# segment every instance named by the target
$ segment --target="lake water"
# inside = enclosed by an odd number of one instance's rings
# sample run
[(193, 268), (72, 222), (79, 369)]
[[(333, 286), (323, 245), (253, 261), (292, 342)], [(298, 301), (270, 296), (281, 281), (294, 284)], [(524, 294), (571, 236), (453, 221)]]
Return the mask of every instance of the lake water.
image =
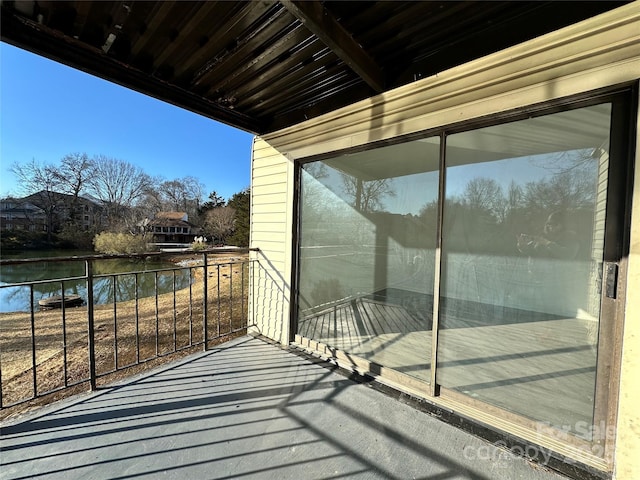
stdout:
[[(0, 270), (0, 286), (24, 282), (83, 276), (85, 272), (85, 261), (63, 262), (45, 261), (20, 265), (3, 265)], [(159, 261), (156, 257), (146, 260), (117, 259), (94, 261), (94, 275), (108, 275), (127, 272), (138, 272), (175, 267), (172, 263)], [(30, 294), (28, 286), (0, 288), (0, 312), (29, 311)], [(2, 259), (37, 258), (67, 256), (94, 255), (96, 252), (63, 251), (12, 252), (6, 255), (3, 251)], [(94, 279), (94, 300), (96, 304), (111, 303), (114, 297), (114, 284), (111, 276)], [(135, 298), (136, 291), (134, 274), (118, 275), (115, 287), (116, 301), (125, 301)], [(34, 306), (37, 310), (37, 300), (62, 293), (61, 281), (38, 284), (34, 286)], [(137, 290), (139, 298), (155, 295), (155, 273), (139, 273)], [(64, 281), (64, 291), (66, 295), (76, 294), (87, 300), (86, 280)], [(174, 275), (171, 271), (157, 274), (158, 293), (167, 293), (173, 290)], [(175, 279), (176, 289), (186, 288), (190, 284), (189, 269), (181, 269), (176, 271)]]

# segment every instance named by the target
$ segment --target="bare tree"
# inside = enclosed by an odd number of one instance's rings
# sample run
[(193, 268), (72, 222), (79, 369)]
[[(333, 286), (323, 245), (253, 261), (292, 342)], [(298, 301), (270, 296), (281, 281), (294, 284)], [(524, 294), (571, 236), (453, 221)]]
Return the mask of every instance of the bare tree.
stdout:
[(565, 172), (554, 175), (550, 178), (525, 184), (524, 199), (525, 204), (528, 209), (548, 212), (557, 209), (592, 208), (595, 203), (596, 185), (597, 177), (594, 172), (579, 172), (575, 171)]
[(62, 158), (58, 167), (52, 172), (58, 183), (58, 190), (62, 193), (69, 195), (65, 200), (67, 204), (67, 208), (68, 218), (66, 222), (66, 227), (68, 231), (72, 231), (81, 230), (83, 216), (82, 212), (79, 208), (79, 198), (82, 192), (86, 191), (89, 180), (94, 176), (94, 162), (90, 159), (86, 153), (72, 153), (66, 155)]
[(47, 236), (50, 241), (54, 229), (58, 213), (61, 207), (60, 200), (57, 190), (60, 186), (59, 179), (56, 173), (56, 169), (53, 165), (36, 162), (33, 158), (30, 163), (23, 164), (15, 163), (9, 168), (16, 176), (21, 189), (24, 193), (30, 196), (30, 201), (45, 211), (47, 222)]
[(56, 167), (50, 164), (39, 163), (33, 158), (29, 163), (23, 164), (16, 162), (10, 167), (11, 172), (17, 177), (20, 188), (24, 194), (29, 195), (41, 191), (56, 191), (60, 186), (57, 174)]
[(164, 205), (163, 196), (158, 188), (153, 185), (158, 185), (162, 183), (158, 180), (152, 179), (153, 186), (148, 187), (138, 202), (138, 205), (144, 210), (147, 217), (153, 217), (157, 213), (164, 210)]
[(90, 189), (95, 196), (104, 202), (107, 210), (107, 217), (112, 227), (124, 217), (127, 210), (132, 208), (143, 198), (147, 191), (153, 187), (153, 182), (150, 176), (143, 172), (141, 168), (137, 167), (126, 161), (100, 155), (94, 158), (95, 166), (93, 177), (89, 181)]
[(341, 175), (344, 192), (353, 199), (352, 205), (356, 210), (364, 212), (372, 212), (382, 207), (384, 197), (394, 197), (396, 194), (392, 187), (390, 179), (379, 179), (366, 181), (356, 177), (342, 173)]
[(186, 196), (185, 186), (180, 180), (170, 180), (162, 182), (160, 189), (161, 195), (165, 198), (166, 209), (172, 211), (179, 211), (183, 210), (187, 195)]
[(199, 210), (203, 194), (204, 186), (199, 180), (190, 176), (180, 179), (176, 179), (162, 182), (160, 186), (159, 191), (163, 199), (165, 209), (173, 211), (183, 211), (187, 213), (192, 221), (195, 221)]
[(506, 205), (506, 200), (502, 188), (498, 182), (491, 178), (480, 177), (470, 180), (467, 184), (463, 195), (465, 203), (471, 208), (483, 210), (492, 214), (497, 219), (501, 221), (504, 220)]
[(205, 223), (204, 221), (205, 230), (212, 236), (224, 244), (231, 233), (233, 233), (235, 224), (236, 212), (234, 208), (227, 206), (222, 206), (207, 211), (205, 215)]
[(523, 201), (524, 193), (522, 187), (512, 180), (508, 188), (507, 197), (507, 207), (509, 211), (514, 211), (519, 208), (523, 205)]
[(71, 195), (77, 199), (81, 192), (87, 189), (89, 180), (94, 176), (94, 161), (90, 159), (86, 153), (71, 153), (62, 158), (58, 167), (54, 169), (53, 174), (58, 183), (60, 192)]

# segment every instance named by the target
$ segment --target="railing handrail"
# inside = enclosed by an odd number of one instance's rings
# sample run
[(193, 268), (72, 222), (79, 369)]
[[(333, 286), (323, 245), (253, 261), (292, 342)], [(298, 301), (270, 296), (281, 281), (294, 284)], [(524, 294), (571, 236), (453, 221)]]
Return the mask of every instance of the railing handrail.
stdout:
[[(12, 312), (24, 316), (30, 332), (22, 338), (30, 338), (31, 366), (19, 375), (30, 371), (33, 384), (31, 395), (7, 402), (4, 394), (5, 378), (3, 361), (0, 365), (0, 410), (88, 381), (91, 388), (95, 390), (97, 379), (115, 372), (184, 350), (200, 346), (206, 350), (209, 342), (230, 335), (246, 332), (249, 312), (248, 297), (249, 265), (258, 260), (247, 258), (234, 259), (234, 253), (243, 255), (259, 249), (219, 247), (185, 252), (149, 252), (134, 254), (69, 256), (3, 260), (0, 265), (14, 265), (50, 262), (85, 262), (84, 275), (8, 283), (0, 287), (29, 287), (29, 311)], [(53, 325), (54, 330), (62, 333), (61, 347), (53, 355), (64, 355), (63, 368), (64, 385), (51, 389), (39, 387), (39, 365), (36, 350), (41, 348), (36, 338), (42, 325), (36, 317), (34, 287), (41, 284), (59, 284), (62, 293), (59, 323)], [(87, 349), (88, 376), (73, 377), (67, 373), (67, 356), (76, 341), (69, 343), (67, 337), (68, 325), (67, 318), (73, 310), (65, 307), (65, 282), (86, 281), (86, 302), (73, 321), (85, 322), (84, 338), (82, 328), (73, 334), (82, 338)], [(172, 257), (174, 265), (148, 270), (115, 272), (95, 274), (93, 268), (96, 261), (119, 259), (150, 259), (159, 259)], [(112, 298), (103, 305), (112, 304), (113, 315), (103, 315), (108, 309), (101, 308), (101, 326), (108, 329), (98, 332), (95, 314), (94, 281), (100, 278), (111, 279)], [(138, 307), (145, 297), (138, 296), (138, 275), (155, 274), (155, 293), (148, 298), (155, 298), (155, 311), (141, 312)], [(147, 326), (155, 324), (155, 353), (142, 354), (140, 329), (143, 319)], [(134, 298), (127, 300), (117, 300), (116, 283), (126, 276), (134, 276)], [(158, 309), (158, 298), (173, 291), (173, 326), (168, 324), (163, 312)], [(96, 345), (98, 333), (102, 333), (101, 344), (104, 348), (104, 334), (113, 340), (112, 353), (106, 352), (107, 357), (102, 356), (100, 371), (98, 371)], [(173, 288), (164, 294), (158, 290), (158, 275), (173, 271)], [(177, 288), (176, 271), (188, 270), (189, 286)], [(135, 335), (135, 348), (121, 351), (120, 342), (131, 335)], [(126, 317), (119, 317), (120, 305), (134, 301), (134, 313), (129, 312)], [(187, 289), (186, 293), (181, 295), (180, 320), (178, 315), (177, 291)], [(120, 361), (122, 354), (129, 357), (135, 354), (135, 360), (125, 364)], [(196, 270), (201, 270), (199, 293), (195, 287)], [(186, 265), (180, 264), (180, 256), (196, 261)], [(106, 367), (102, 365), (110, 354), (113, 359), (113, 365)], [(119, 333), (122, 326), (131, 330), (121, 338)], [(173, 337), (172, 345), (165, 345), (168, 333)], [(224, 302), (225, 314), (221, 315), (221, 302)], [(163, 349), (159, 349), (162, 334)], [(208, 286), (211, 275), (212, 291)], [(221, 281), (225, 286), (221, 293)], [(201, 335), (195, 334), (199, 327)], [(228, 257), (219, 258), (220, 253)], [(220, 274), (228, 269), (228, 274)], [(9, 380), (17, 378), (14, 374)]]
[(42, 262), (65, 262), (95, 260), (126, 259), (146, 258), (151, 257), (173, 257), (181, 255), (221, 254), (230, 253), (247, 253), (250, 251), (257, 251), (259, 249), (242, 247), (212, 247), (207, 249), (176, 252), (148, 252), (128, 254), (101, 254), (91, 255), (69, 256), (43, 257), (24, 259), (0, 259), (0, 266), (5, 265), (13, 265)]

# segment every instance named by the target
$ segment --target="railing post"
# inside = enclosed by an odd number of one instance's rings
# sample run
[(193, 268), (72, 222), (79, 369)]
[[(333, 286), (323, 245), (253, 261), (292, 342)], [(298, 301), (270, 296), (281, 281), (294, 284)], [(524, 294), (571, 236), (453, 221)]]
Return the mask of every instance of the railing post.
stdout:
[(37, 390), (37, 365), (35, 331), (35, 323), (34, 300), (34, 290), (33, 285), (30, 285), (30, 317), (31, 339), (31, 353), (32, 369), (33, 377), (32, 375), (33, 385), (33, 398), (37, 398), (38, 395)]
[(85, 261), (86, 267), (87, 297), (88, 336), (89, 364), (90, 385), (91, 391), (96, 390), (96, 367), (95, 344), (94, 311), (93, 282), (93, 265), (92, 260), (89, 259)]
[(207, 253), (203, 253), (203, 350), (206, 351), (207, 349), (208, 327), (208, 279)]

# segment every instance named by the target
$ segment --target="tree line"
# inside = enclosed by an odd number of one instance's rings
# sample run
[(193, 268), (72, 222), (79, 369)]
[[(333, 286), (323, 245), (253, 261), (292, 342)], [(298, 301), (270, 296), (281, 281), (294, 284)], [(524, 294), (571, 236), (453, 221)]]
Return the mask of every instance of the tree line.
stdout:
[[(503, 184), (494, 178), (478, 176), (467, 181), (459, 194), (446, 194), (444, 201), (443, 233), (448, 251), (519, 255), (516, 240), (520, 234), (540, 235), (549, 214), (561, 211), (566, 219), (565, 228), (575, 232), (582, 242), (580, 255), (588, 255), (592, 247), (597, 198), (601, 191), (599, 173), (602, 151), (588, 150), (568, 153), (563, 152), (537, 160), (536, 167), (545, 169), (546, 175), (529, 180), (522, 174), (514, 177), (510, 184)], [(368, 242), (362, 236), (370, 236), (374, 232), (387, 231), (403, 245), (418, 248), (436, 248), (439, 217), (439, 205), (437, 200), (423, 204), (417, 213), (390, 213), (386, 207), (400, 192), (393, 178), (386, 178), (369, 180), (341, 172), (332, 179), (328, 165), (319, 162), (305, 165), (302, 190), (303, 226), (310, 232), (307, 241), (318, 243), (336, 244), (336, 238), (343, 238), (345, 242)], [(322, 225), (333, 225), (330, 229), (322, 229)], [(376, 229), (368, 228), (373, 223)]]
[[(91, 242), (96, 234), (106, 232), (131, 235), (145, 235), (140, 225), (159, 212), (172, 211), (186, 212), (190, 223), (199, 228), (202, 235), (218, 243), (228, 243), (240, 246), (248, 246), (249, 218), (249, 188), (236, 193), (227, 201), (214, 191), (203, 201), (205, 186), (194, 176), (170, 179), (149, 175), (141, 168), (123, 160), (101, 155), (91, 157), (85, 153), (70, 153), (54, 164), (40, 163), (34, 160), (27, 163), (14, 163), (10, 169), (18, 180), (20, 188), (27, 196), (37, 194), (49, 224), (48, 235), (58, 234), (75, 246), (82, 247)], [(59, 224), (54, 224), (54, 219), (59, 219), (62, 210), (73, 213), (82, 203), (86, 204), (86, 198), (101, 206), (101, 224), (88, 230), (80, 227), (81, 217), (67, 214)]]
[[(583, 246), (581, 254), (587, 254), (591, 247), (591, 239), (596, 201), (595, 172), (574, 172), (558, 172), (548, 177), (519, 184), (512, 181), (505, 189), (493, 178), (477, 177), (468, 181), (461, 195), (449, 196), (445, 202), (445, 215), (443, 229), (449, 251), (517, 253), (515, 249), (517, 234), (540, 234), (546, 219), (552, 212), (563, 212), (567, 218), (566, 228), (573, 230), (581, 239)], [(437, 202), (432, 202), (423, 206), (419, 213), (419, 219), (435, 231), (438, 212)], [(436, 238), (432, 237), (431, 242), (434, 249)]]

